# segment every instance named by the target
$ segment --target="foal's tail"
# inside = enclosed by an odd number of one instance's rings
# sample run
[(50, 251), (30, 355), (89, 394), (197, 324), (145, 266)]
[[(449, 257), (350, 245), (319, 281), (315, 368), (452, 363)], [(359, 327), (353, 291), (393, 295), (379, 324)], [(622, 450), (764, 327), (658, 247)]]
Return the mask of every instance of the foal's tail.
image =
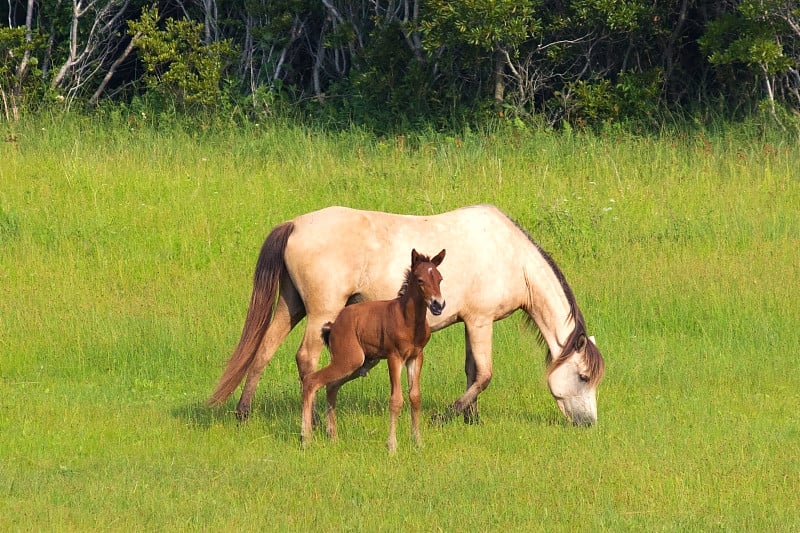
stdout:
[(329, 347), (330, 334), (333, 323), (331, 322), (326, 322), (321, 329), (321, 333), (322, 339), (325, 345)]
[(275, 227), (263, 243), (255, 269), (253, 287), (249, 308), (239, 342), (207, 403), (211, 406), (219, 405), (225, 401), (242, 380), (256, 355), (261, 340), (272, 319), (273, 307), (278, 294), (280, 277), (285, 272), (284, 253), (289, 238), (294, 228), (293, 222), (286, 222)]

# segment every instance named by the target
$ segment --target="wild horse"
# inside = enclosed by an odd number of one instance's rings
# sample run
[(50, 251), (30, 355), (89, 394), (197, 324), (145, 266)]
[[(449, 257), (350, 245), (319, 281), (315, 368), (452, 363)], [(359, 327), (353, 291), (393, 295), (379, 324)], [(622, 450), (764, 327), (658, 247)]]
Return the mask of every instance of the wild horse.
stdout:
[(547, 347), (547, 377), (550, 390), (562, 413), (576, 425), (591, 425), (597, 421), (596, 389), (604, 374), (604, 359), (592, 339), (587, 336), (585, 321), (570, 287), (558, 266), (516, 223), (494, 206), (479, 205), (431, 216), (414, 216), (332, 207), (309, 213), (275, 226), (264, 242), (255, 268), (253, 290), (241, 337), (208, 402), (213, 405), (223, 403), (247, 374), (236, 412), (241, 419), (248, 417), (259, 378), (283, 339), (307, 315), (306, 329), (295, 359), (301, 380), (317, 368), (323, 342), (319, 333), (324, 323), (332, 321), (349, 302), (392, 299), (397, 283), (395, 275), (406, 266), (408, 249), (449, 249), (448, 260), (440, 271), (447, 280), (447, 308), (441, 315), (427, 317), (433, 332), (458, 322), (464, 322), (466, 342), (466, 392), (452, 404), (452, 411), (464, 414), (465, 421), (477, 420), (477, 397), (488, 385), (492, 376), (492, 323), (522, 309), (536, 324)]
[(401, 377), (402, 366), (406, 365), (411, 409), (412, 435), (417, 445), (421, 444), (419, 417), (421, 399), (420, 378), (424, 355), (423, 350), (431, 334), (426, 318), (426, 309), (436, 316), (440, 315), (445, 307), (440, 288), (442, 277), (437, 268), (445, 257), (445, 249), (432, 258), (419, 254), (412, 248), (410, 265), (396, 299), (362, 302), (344, 308), (333, 323), (326, 323), (322, 329), (322, 337), (330, 352), (331, 360), (329, 365), (322, 369), (305, 375), (302, 382), (302, 407), (301, 444), (306, 445), (311, 437), (312, 427), (312, 413), (315, 395), (319, 388), (326, 385), (327, 407), (327, 434), (332, 439), (336, 439), (336, 397), (341, 385), (359, 375), (359, 371), (374, 365), (379, 359), (387, 359), (391, 386), (390, 403), (390, 425), (387, 447), (391, 453), (397, 449), (396, 425), (403, 401)]

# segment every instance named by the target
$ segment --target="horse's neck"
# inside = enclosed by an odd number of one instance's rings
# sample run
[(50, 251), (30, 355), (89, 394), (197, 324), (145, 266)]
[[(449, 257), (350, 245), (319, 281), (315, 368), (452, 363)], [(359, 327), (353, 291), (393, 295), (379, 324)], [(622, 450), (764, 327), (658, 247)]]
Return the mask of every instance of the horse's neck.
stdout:
[(575, 328), (575, 321), (571, 314), (570, 302), (558, 277), (544, 257), (538, 251), (534, 249), (525, 269), (525, 281), (528, 288), (528, 300), (525, 310), (538, 327), (552, 354), (556, 357), (561, 351), (561, 346)]

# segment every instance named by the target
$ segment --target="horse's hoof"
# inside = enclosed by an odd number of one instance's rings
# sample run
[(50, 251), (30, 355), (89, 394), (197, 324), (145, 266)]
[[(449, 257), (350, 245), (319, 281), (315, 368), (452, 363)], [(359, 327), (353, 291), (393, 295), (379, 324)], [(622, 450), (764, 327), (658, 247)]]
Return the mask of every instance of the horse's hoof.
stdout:
[(447, 408), (444, 412), (434, 412), (431, 416), (431, 424), (435, 426), (441, 426), (452, 421), (457, 413), (452, 406)]
[(481, 425), (482, 423), (481, 419), (477, 413), (473, 414), (466, 414), (465, 412), (463, 419), (464, 419), (464, 423), (468, 425)]
[(234, 412), (236, 417), (239, 422), (246, 422), (248, 419), (250, 415), (250, 410), (248, 409), (238, 409)]

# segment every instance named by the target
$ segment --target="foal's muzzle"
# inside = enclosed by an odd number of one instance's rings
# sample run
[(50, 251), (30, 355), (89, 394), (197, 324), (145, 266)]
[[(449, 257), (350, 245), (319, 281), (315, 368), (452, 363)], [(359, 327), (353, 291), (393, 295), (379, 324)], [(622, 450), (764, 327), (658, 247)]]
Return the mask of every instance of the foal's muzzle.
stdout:
[(439, 316), (442, 312), (445, 307), (446, 303), (443, 299), (441, 302), (437, 300), (432, 300), (429, 305), (429, 309), (434, 316)]

